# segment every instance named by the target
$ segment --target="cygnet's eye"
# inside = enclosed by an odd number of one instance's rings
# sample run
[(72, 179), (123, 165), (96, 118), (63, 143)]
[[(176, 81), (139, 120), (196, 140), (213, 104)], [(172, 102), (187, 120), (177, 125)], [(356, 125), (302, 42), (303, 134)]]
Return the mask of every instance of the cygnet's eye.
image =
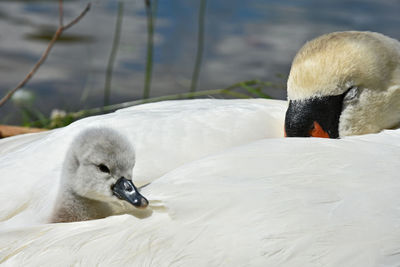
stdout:
[(99, 164), (98, 167), (100, 171), (106, 173), (110, 173), (110, 170), (107, 166), (103, 164)]

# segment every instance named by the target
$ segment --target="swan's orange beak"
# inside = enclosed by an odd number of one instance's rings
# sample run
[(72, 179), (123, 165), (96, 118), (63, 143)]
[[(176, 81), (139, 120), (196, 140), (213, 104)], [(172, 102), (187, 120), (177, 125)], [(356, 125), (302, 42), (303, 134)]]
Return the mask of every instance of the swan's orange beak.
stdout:
[[(329, 138), (330, 138), (328, 133), (322, 129), (322, 128), (318, 122), (314, 121), (313, 127), (309, 132), (309, 136), (312, 137)], [(284, 128), (284, 137), (287, 137), (286, 131)]]
[(309, 135), (312, 137), (329, 138), (330, 138), (329, 134), (325, 131), (323, 129), (319, 123), (315, 121), (314, 121), (313, 125), (314, 127), (310, 130)]

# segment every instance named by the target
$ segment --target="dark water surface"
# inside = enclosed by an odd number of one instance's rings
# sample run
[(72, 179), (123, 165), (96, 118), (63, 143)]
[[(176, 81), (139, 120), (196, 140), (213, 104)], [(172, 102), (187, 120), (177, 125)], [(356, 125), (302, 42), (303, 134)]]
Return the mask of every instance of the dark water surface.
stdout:
[[(292, 58), (305, 41), (327, 32), (347, 30), (362, 30), (377, 31), (400, 40), (400, 2), (396, 0), (352, 0), (348, 1), (294, 0), (271, 1), (265, 0), (208, 0), (204, 20), (204, 51), (197, 90), (223, 88), (242, 80), (258, 79), (285, 84)], [(115, 32), (118, 10), (123, 6), (120, 42), (116, 56), (111, 83), (110, 104), (142, 98), (145, 76), (147, 45), (147, 19), (144, 1), (97, 0), (92, 2), (92, 9), (80, 22), (67, 31), (55, 46), (48, 59), (18, 97), (33, 95), (32, 108), (47, 115), (55, 108), (71, 111), (103, 105), (106, 72)], [(155, 23), (153, 71), (150, 97), (189, 92), (198, 44), (198, 19), (201, 0), (158, 0)], [(41, 55), (58, 25), (58, 1), (0, 1), (0, 92), (2, 96), (26, 75)], [(0, 123), (17, 123), (21, 121), (21, 113), (15, 101), (10, 101), (0, 109)], [(87, 1), (64, 1), (64, 15), (66, 23), (75, 17), (86, 5)], [(276, 98), (285, 98), (286, 93), (284, 89), (272, 89), (269, 93)]]

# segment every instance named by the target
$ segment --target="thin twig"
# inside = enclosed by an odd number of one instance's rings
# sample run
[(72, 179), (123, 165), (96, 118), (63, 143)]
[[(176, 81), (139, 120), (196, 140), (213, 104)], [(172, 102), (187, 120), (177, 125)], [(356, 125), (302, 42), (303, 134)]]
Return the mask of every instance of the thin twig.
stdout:
[[(81, 13), (78, 17), (73, 20), (68, 24), (64, 26), (61, 23), (60, 25), (56, 31), (46, 49), (39, 60), (38, 61), (24, 79), (13, 89), (6, 94), (0, 101), (0, 106), (2, 106), (6, 101), (10, 99), (15, 92), (26, 84), (33, 76), (46, 59), (50, 52), (56, 41), (61, 35), (63, 32), (75, 24), (90, 10), (91, 5), (89, 2), (86, 7)], [(59, 1), (61, 2), (59, 2), (61, 6), (59, 6), (60, 16), (62, 16), (63, 9), (62, 6), (62, 0)], [(58, 22), (62, 23), (62, 17)]]
[(83, 10), (79, 16), (74, 19), (69, 23), (61, 28), (63, 28), (63, 32), (81, 20), (86, 14), (90, 9), (91, 7), (91, 3), (88, 3), (84, 10)]

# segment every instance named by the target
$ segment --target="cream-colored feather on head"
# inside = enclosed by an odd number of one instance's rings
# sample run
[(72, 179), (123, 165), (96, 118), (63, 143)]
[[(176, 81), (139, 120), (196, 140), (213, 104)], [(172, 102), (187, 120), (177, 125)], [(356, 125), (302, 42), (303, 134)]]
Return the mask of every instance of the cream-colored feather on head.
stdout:
[(378, 33), (349, 31), (331, 33), (319, 37), (305, 44), (299, 51), (293, 61), (287, 85), (288, 95), (288, 100), (299, 100), (326, 96), (339, 95), (353, 87), (353, 92), (345, 99), (339, 125), (339, 136), (362, 134), (378, 132), (384, 129), (396, 127), (400, 122), (400, 43), (396, 40)]

